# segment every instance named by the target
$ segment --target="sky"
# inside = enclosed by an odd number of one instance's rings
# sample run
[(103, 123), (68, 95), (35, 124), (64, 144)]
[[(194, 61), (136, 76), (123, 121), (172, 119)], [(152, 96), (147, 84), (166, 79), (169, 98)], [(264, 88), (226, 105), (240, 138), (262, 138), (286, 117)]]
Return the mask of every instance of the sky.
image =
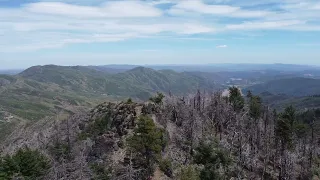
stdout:
[(0, 0), (0, 69), (11, 69), (24, 68), (35, 65), (55, 64), (64, 65), (145, 64), (196, 64), (229, 63), (276, 63), (320, 65), (320, 0), (50, 0)]

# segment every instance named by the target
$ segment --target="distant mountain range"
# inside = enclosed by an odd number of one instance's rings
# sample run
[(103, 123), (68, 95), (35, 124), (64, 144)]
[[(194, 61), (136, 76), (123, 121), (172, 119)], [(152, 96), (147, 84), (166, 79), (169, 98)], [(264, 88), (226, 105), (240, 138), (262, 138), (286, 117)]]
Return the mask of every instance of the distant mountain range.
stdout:
[(253, 93), (258, 94), (265, 92), (269, 92), (273, 94), (282, 94), (286, 95), (299, 97), (304, 96), (309, 96), (316, 95), (320, 94), (320, 79), (316, 79), (300, 77), (296, 77), (292, 78), (287, 78), (274, 80), (252, 86), (247, 88), (247, 90), (251, 90)]
[(19, 73), (23, 71), (23, 69), (10, 69), (6, 70), (0, 70), (0, 74), (10, 75), (14, 75)]
[(258, 84), (248, 87), (242, 90), (245, 92), (249, 90), (258, 95), (262, 98), (264, 103), (276, 109), (282, 109), (287, 106), (292, 105), (298, 109), (313, 108), (320, 108), (320, 79), (307, 78), (301, 77), (295, 77), (289, 78), (277, 79)]
[(263, 99), (263, 103), (268, 105), (272, 108), (276, 109), (279, 111), (284, 110), (284, 108), (290, 105), (291, 105), (300, 110), (304, 111), (305, 109), (309, 109), (320, 108), (320, 96), (309, 96), (297, 97), (291, 96), (284, 94), (274, 94), (267, 92), (263, 92), (259, 94), (258, 95)]
[[(181, 72), (172, 70), (164, 70), (165, 66), (157, 66), (159, 70), (131, 65), (86, 66), (66, 66), (47, 65), (43, 66), (35, 66), (27, 69), (16, 75), (0, 75), (0, 111), (11, 113), (18, 117), (31, 120), (45, 117), (45, 116), (54, 114), (59, 111), (63, 110), (67, 112), (72, 112), (74, 107), (78, 107), (87, 106), (103, 100), (110, 99), (115, 100), (128, 98), (128, 97), (145, 100), (157, 91), (179, 95), (185, 95), (196, 91), (199, 89), (209, 91), (222, 90), (235, 83), (231, 79), (242, 80), (236, 83), (244, 86), (243, 91), (252, 90), (254, 94), (261, 94), (266, 100), (266, 102), (281, 104), (280, 101), (287, 101), (293, 97), (301, 97), (315, 95), (320, 93), (320, 79), (306, 78), (305, 71), (299, 71), (294, 73), (272, 70), (250, 71), (226, 71), (216, 72), (192, 71), (185, 71)], [(299, 69), (308, 67), (310, 66), (290, 65), (285, 69)], [(315, 78), (319, 72), (315, 68), (312, 72)], [(171, 66), (171, 69), (179, 68), (184, 66)], [(263, 95), (264, 91), (272, 94), (268, 96)], [(258, 65), (246, 65), (249, 67), (258, 67)], [(281, 67), (284, 65), (271, 65), (277, 67)], [(223, 67), (228, 65), (219, 65)], [(189, 68), (198, 68), (197, 66), (193, 67)], [(251, 87), (250, 84), (256, 84)]]
[(185, 72), (181, 72), (181, 73), (170, 70), (154, 70), (150, 68), (138, 67), (119, 73), (109, 72), (109, 70), (97, 70), (96, 68), (79, 66), (72, 66), (68, 67), (64, 66), (59, 66), (50, 65), (46, 66), (37, 66), (27, 69), (18, 75), (22, 77), (40, 82), (53, 83), (58, 85), (63, 88), (77, 92), (93, 94), (108, 94), (116, 96), (135, 97), (142, 99), (150, 98), (150, 95), (158, 91), (167, 93), (170, 91), (175, 94), (184, 94), (192, 92), (198, 89), (212, 90), (220, 88), (219, 85), (214, 83), (214, 79), (207, 76), (199, 76), (193, 73)]
[[(248, 90), (252, 90), (254, 94), (260, 95), (265, 103), (276, 108), (282, 108), (288, 105), (292, 104), (299, 108), (309, 108), (320, 107), (320, 97), (314, 95), (320, 94), (320, 72), (316, 69), (291, 72), (287, 71), (271, 70), (270, 69), (243, 71), (225, 71), (223, 64), (220, 71), (213, 71), (217, 66), (154, 66), (155, 70), (149, 67), (139, 67), (132, 65), (85, 66), (66, 66), (46, 65), (31, 67), (21, 72), (16, 71), (17, 75), (7, 75), (15, 72), (0, 75), (0, 135), (9, 131), (11, 127), (18, 123), (29, 123), (47, 117), (52, 117), (58, 115), (63, 117), (83, 110), (93, 106), (100, 102), (107, 101), (124, 100), (130, 97), (136, 100), (146, 100), (156, 92), (161, 92), (166, 94), (185, 95), (195, 92), (199, 89), (209, 92), (226, 89), (230, 86), (235, 85), (240, 86), (244, 93)], [(309, 66), (304, 67), (291, 65), (287, 70), (310, 68)], [(272, 65), (278, 67), (282, 67), (282, 65)]]
[[(320, 70), (320, 66), (303, 65), (289, 64), (244, 64), (246, 63), (238, 64), (233, 64), (229, 63), (223, 64), (202, 64), (182, 65), (160, 65), (142, 65), (145, 67), (151, 68), (157, 70), (169, 69), (172, 70), (181, 72), (186, 71), (195, 71), (208, 72), (237, 71), (262, 71), (269, 70), (285, 72), (307, 71), (316, 70)], [(132, 69), (136, 67), (138, 67), (138, 65), (119, 65), (113, 64), (115, 65), (95, 66), (91, 66), (100, 69), (107, 69), (118, 70), (122, 71)]]
[[(224, 63), (221, 64), (199, 64), (185, 65), (181, 64), (173, 65), (172, 64), (168, 65), (143, 65), (143, 67), (151, 68), (155, 70), (172, 70), (180, 72), (188, 71), (213, 72), (221, 72), (226, 71), (230, 72), (239, 71), (271, 71), (290, 72), (305, 71), (306, 73), (311, 72), (317, 72), (320, 77), (319, 71), (320, 66), (308, 65), (284, 64), (254, 64), (244, 63), (240, 64)], [(116, 64), (109, 65), (89, 66), (81, 66), (86, 67), (96, 70), (111, 73), (118, 73), (126, 71), (141, 66), (139, 65), (134, 65), (126, 64), (122, 65)], [(22, 69), (20, 70), (0, 70), (0, 74), (17, 74), (23, 71)]]

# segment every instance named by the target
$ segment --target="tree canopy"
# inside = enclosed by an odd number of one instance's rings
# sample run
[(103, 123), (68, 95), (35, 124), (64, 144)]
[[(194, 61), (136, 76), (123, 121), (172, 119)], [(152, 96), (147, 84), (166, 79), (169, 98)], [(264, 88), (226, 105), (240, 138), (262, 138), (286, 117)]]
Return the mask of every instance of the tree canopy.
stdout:
[(7, 156), (1, 158), (0, 163), (0, 179), (11, 179), (17, 177), (22, 177), (27, 180), (33, 180), (38, 178), (41, 177), (46, 174), (46, 173), (50, 167), (50, 163), (48, 159), (48, 158), (43, 155), (37, 150), (32, 150), (28, 148), (24, 148), (26, 149), (19, 149), (15, 154), (11, 156), (7, 155)]
[(147, 116), (140, 116), (137, 123), (137, 127), (134, 129), (133, 136), (128, 139), (128, 142), (129, 146), (135, 154), (136, 158), (139, 162), (148, 171), (146, 176), (150, 176), (153, 172), (153, 167), (162, 150), (166, 143), (164, 137), (164, 135), (163, 130), (157, 128), (155, 124), (151, 118)]
[(240, 89), (234, 86), (229, 88), (229, 101), (232, 105), (235, 111), (239, 111), (243, 109), (245, 102), (243, 97), (242, 96)]

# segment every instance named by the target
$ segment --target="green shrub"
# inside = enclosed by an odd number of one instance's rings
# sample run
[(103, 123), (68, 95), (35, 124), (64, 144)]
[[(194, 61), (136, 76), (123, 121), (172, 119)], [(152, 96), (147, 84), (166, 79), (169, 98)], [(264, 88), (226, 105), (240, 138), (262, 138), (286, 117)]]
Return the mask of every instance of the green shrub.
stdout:
[(82, 132), (80, 133), (78, 137), (83, 140), (87, 138), (88, 137), (95, 137), (103, 134), (110, 129), (111, 123), (110, 115), (108, 112), (104, 117), (96, 119)]
[(61, 143), (59, 142), (54, 145), (54, 146), (50, 148), (50, 151), (55, 158), (56, 160), (61, 161), (64, 159), (70, 159), (71, 157), (70, 147), (65, 143)]
[(126, 102), (126, 104), (132, 104), (133, 102), (131, 98), (128, 98)]
[(225, 179), (227, 179), (227, 178), (229, 174), (229, 167), (232, 163), (232, 161), (228, 154), (222, 149), (220, 148), (219, 147), (217, 142), (213, 141), (214, 142), (204, 143), (202, 142), (196, 149), (196, 151), (194, 155), (194, 160), (196, 164), (200, 164), (204, 166), (205, 167), (201, 170), (200, 175), (201, 180)]
[(109, 180), (111, 177), (111, 172), (110, 168), (108, 168), (100, 164), (96, 163), (95, 163), (91, 165), (90, 168), (94, 174), (93, 180)]
[(17, 151), (14, 155), (10, 156), (8, 155), (4, 157), (1, 158), (0, 165), (0, 179), (11, 179), (14, 177), (23, 177), (24, 179), (28, 179), (32, 180), (37, 179), (41, 177), (46, 174), (50, 167), (50, 162), (48, 158), (43, 155), (37, 150), (31, 150), (28, 148), (24, 148), (26, 149), (21, 149)]
[(80, 140), (81, 141), (86, 140), (86, 139), (91, 137), (91, 135), (87, 132), (83, 131), (79, 133), (77, 137), (79, 141)]
[(193, 167), (194, 166), (188, 165), (190, 166), (185, 166), (181, 167), (180, 171), (177, 176), (177, 179), (180, 180), (200, 180), (200, 171)]
[(160, 170), (164, 172), (166, 176), (167, 175), (168, 177), (172, 177), (172, 165), (171, 160), (167, 159), (161, 159), (159, 162), (159, 166)]
[(158, 92), (156, 96), (155, 97), (151, 97), (149, 100), (154, 103), (157, 104), (162, 104), (163, 102), (163, 100), (165, 96), (161, 93)]

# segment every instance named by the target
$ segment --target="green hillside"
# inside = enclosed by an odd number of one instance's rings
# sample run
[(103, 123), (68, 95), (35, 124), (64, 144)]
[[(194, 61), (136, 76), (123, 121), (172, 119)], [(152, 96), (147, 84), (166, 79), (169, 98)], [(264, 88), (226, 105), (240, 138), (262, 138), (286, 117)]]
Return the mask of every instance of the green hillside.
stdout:
[(71, 90), (77, 92), (87, 92), (85, 93), (100, 91), (104, 92), (106, 85), (106, 79), (108, 76), (108, 74), (103, 72), (92, 69), (86, 67), (78, 66), (65, 66), (48, 65), (44, 66), (35, 66), (28, 69), (19, 74), (19, 76), (30, 79), (40, 82), (47, 83), (53, 83), (58, 85), (65, 89)]
[(32, 67), (21, 73), (20, 76), (40, 82), (47, 83), (53, 83), (64, 89), (75, 92), (80, 93), (85, 96), (100, 96), (104, 94), (119, 97), (132, 97), (142, 99), (147, 99), (154, 93), (158, 91), (164, 92), (166, 93), (170, 91), (175, 94), (184, 94), (196, 91), (198, 89), (204, 89), (211, 90), (218, 87), (214, 84), (212, 80), (206, 77), (188, 73), (180, 73), (169, 70), (165, 70), (157, 71), (149, 68), (139, 67), (127, 71), (122, 73), (112, 74), (86, 67), (77, 66), (72, 67), (48, 65), (46, 66), (38, 66)]
[(291, 105), (298, 109), (298, 110), (311, 109), (316, 108), (320, 108), (320, 96), (309, 96), (299, 97), (289, 96), (285, 94), (277, 94), (277, 95), (269, 93), (270, 92), (264, 92), (260, 94), (259, 95), (263, 100), (264, 103), (275, 109), (282, 110), (286, 107)]
[(277, 80), (269, 81), (265, 83), (254, 85), (250, 87), (246, 88), (246, 90), (251, 90), (253, 93), (258, 94), (267, 91), (273, 94), (285, 94), (291, 96), (308, 96), (315, 95), (320, 93), (320, 79), (315, 79), (307, 78), (298, 77), (294, 78), (280, 79)]
[(147, 99), (153, 93), (158, 91), (167, 93), (170, 91), (174, 94), (180, 95), (189, 93), (194, 92), (198, 89), (213, 90), (219, 88), (220, 86), (216, 84), (211, 80), (204, 77), (197, 76), (186, 72), (180, 73), (170, 70), (163, 70), (157, 71), (149, 68), (139, 67), (123, 73), (116, 74), (110, 78), (110, 82), (112, 82), (117, 85), (111, 87), (117, 89), (108, 89), (108, 91), (121, 96), (130, 96), (137, 97), (143, 99)]
[(152, 69), (140, 67), (122, 73), (110, 75), (110, 74), (87, 67), (75, 66), (63, 66), (48, 65), (44, 66), (36, 66), (28, 69), (16, 76), (0, 75), (0, 108), (4, 111), (23, 119), (34, 120), (40, 119), (47, 116), (51, 116), (62, 110), (68, 111), (73, 108), (79, 106), (89, 106), (98, 102), (104, 101), (108, 99), (124, 99), (130, 97), (146, 100), (154, 93), (158, 91), (166, 93), (170, 91), (174, 94), (185, 94), (194, 92), (198, 89), (212, 90), (217, 87), (214, 83), (206, 78), (186, 73), (179, 73), (169, 70), (156, 71)]
[(63, 117), (76, 113), (80, 110), (89, 108), (99, 102), (97, 99), (87, 97), (75, 92), (64, 88), (56, 84), (40, 82), (30, 79), (26, 79), (18, 76), (6, 77), (0, 77), (0, 81), (5, 82), (0, 84), (0, 131), (1, 141), (4, 134), (6, 135), (10, 134), (12, 128), (13, 128), (20, 124), (26, 125), (44, 118), (56, 116), (58, 113)]

